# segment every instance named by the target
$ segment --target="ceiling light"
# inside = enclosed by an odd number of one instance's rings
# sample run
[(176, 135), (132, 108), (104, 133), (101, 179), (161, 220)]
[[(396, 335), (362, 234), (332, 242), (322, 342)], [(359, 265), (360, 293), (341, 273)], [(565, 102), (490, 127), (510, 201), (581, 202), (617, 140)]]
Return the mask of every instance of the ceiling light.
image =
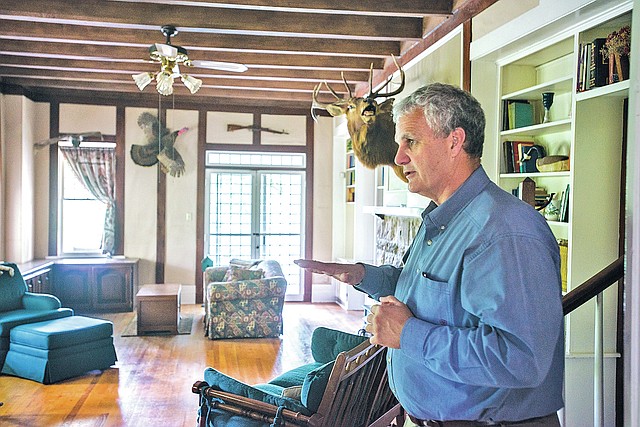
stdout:
[(173, 94), (173, 84), (174, 78), (172, 74), (167, 72), (163, 70), (156, 75), (156, 88), (159, 94), (167, 96)]
[(132, 76), (136, 84), (139, 88), (141, 90), (142, 90), (152, 81), (154, 76), (153, 73), (147, 72), (142, 73), (133, 75)]
[(185, 86), (189, 89), (192, 94), (194, 94), (198, 91), (202, 84), (202, 80), (196, 78), (192, 76), (184, 74), (181, 74), (181, 79)]

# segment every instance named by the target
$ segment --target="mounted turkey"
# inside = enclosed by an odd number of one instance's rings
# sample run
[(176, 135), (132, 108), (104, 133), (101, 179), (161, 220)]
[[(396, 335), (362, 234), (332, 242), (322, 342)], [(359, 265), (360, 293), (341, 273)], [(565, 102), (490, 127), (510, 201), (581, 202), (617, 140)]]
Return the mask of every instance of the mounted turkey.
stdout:
[(157, 117), (147, 112), (143, 112), (138, 118), (137, 123), (144, 132), (147, 142), (146, 144), (136, 144), (132, 145), (130, 153), (132, 159), (137, 165), (149, 167), (154, 165), (159, 162), (161, 171), (175, 177), (180, 177), (185, 171), (185, 164), (182, 157), (175, 147), (176, 138), (189, 129), (185, 127), (172, 132), (164, 126), (160, 126)]

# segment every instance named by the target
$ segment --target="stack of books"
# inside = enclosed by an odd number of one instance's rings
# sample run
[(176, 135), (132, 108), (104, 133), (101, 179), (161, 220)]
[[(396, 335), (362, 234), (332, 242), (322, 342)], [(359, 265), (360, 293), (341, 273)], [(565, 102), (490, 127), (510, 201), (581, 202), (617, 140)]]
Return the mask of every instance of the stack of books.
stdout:
[(602, 55), (602, 49), (606, 40), (605, 38), (597, 38), (589, 43), (581, 43), (579, 47), (579, 51), (577, 75), (577, 91), (581, 92), (589, 90), (595, 87), (599, 87), (608, 84), (609, 66), (609, 58)]

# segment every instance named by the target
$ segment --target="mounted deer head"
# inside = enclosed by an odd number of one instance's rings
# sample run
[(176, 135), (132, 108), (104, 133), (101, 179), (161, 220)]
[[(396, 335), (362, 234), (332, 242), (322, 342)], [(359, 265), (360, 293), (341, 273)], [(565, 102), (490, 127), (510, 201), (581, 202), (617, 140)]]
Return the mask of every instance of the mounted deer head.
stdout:
[[(341, 98), (326, 82), (318, 84), (315, 88), (313, 93), (312, 116), (316, 118), (314, 110), (318, 108), (324, 109), (333, 116), (346, 115), (348, 131), (352, 140), (355, 155), (365, 167), (374, 168), (379, 165), (387, 165), (392, 166), (397, 176), (407, 183), (401, 167), (395, 164), (394, 160), (398, 147), (394, 139), (395, 133), (395, 125), (392, 118), (393, 97), (379, 104), (375, 98), (388, 98), (403, 92), (405, 81), (405, 74), (393, 56), (392, 58), (401, 74), (401, 83), (397, 89), (388, 93), (379, 93), (390, 84), (391, 78), (377, 91), (373, 92), (373, 64), (371, 65), (369, 77), (369, 94), (364, 97), (355, 97), (342, 73), (342, 78), (350, 98)], [(323, 83), (338, 101), (329, 104), (319, 102), (317, 96)]]

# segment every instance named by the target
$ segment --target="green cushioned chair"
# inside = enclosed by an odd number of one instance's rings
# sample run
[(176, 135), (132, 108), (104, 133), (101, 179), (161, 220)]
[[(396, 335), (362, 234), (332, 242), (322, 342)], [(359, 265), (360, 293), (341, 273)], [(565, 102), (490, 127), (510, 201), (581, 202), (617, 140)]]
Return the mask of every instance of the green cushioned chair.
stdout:
[[(338, 418), (359, 416), (364, 420), (377, 419), (377, 414), (386, 412), (397, 403), (393, 397), (386, 382), (386, 367), (383, 348), (370, 344), (366, 337), (320, 327), (313, 332), (311, 343), (311, 350), (314, 362), (286, 372), (265, 384), (249, 385), (236, 380), (212, 368), (206, 368), (203, 381), (194, 383), (193, 392), (200, 394), (199, 422), (201, 427), (267, 427), (271, 425), (279, 425), (284, 418), (291, 417), (300, 425), (332, 426), (341, 425)], [(347, 393), (354, 393), (354, 404), (345, 406), (337, 403), (340, 398), (349, 399)], [(357, 386), (367, 386), (369, 390), (359, 390)], [(354, 421), (353, 427), (364, 425)], [(362, 398), (367, 402), (358, 402)], [(352, 386), (347, 385), (352, 380)]]
[(0, 262), (0, 369), (3, 365), (10, 345), (10, 330), (19, 325), (72, 316), (74, 311), (69, 308), (61, 308), (61, 301), (53, 295), (30, 293), (17, 265), (13, 263)]

